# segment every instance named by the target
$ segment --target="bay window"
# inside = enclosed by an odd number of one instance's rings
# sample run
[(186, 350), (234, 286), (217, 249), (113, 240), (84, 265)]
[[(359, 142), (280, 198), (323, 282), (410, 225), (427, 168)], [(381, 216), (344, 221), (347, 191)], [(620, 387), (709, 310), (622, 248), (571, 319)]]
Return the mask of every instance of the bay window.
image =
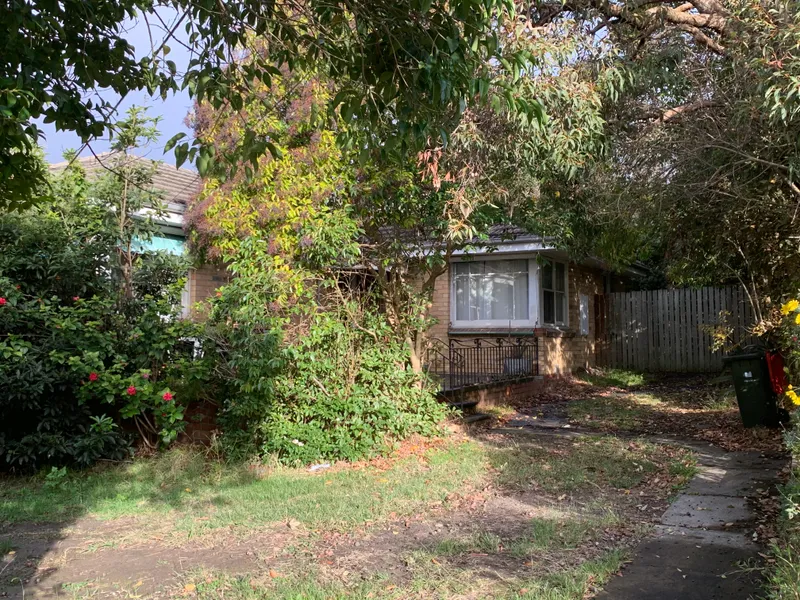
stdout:
[(458, 323), (478, 325), (492, 325), (527, 324), (533, 321), (530, 317), (529, 260), (496, 260), (453, 263), (453, 320)]
[(567, 325), (567, 266), (563, 263), (548, 261), (541, 268), (542, 308), (542, 322), (546, 325)]
[(567, 264), (548, 260), (541, 263), (534, 258), (516, 259), (499, 259), (472, 260), (451, 263), (451, 325), (457, 328), (531, 328), (539, 326), (566, 326), (568, 318)]

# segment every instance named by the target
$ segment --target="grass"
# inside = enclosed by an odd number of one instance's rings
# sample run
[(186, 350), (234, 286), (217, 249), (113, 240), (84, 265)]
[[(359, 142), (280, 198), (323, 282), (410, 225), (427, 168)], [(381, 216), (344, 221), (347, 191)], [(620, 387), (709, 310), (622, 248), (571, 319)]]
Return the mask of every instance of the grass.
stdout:
[(470, 491), (493, 477), (502, 487), (527, 488), (534, 485), (546, 492), (564, 493), (601, 486), (632, 488), (657, 469), (650, 457), (657, 451), (656, 446), (638, 443), (634, 446), (617, 439), (597, 437), (572, 441), (496, 447), (471, 441), (452, 442), (426, 452), (425, 456), (413, 456), (389, 463), (388, 468), (337, 468), (317, 473), (277, 466), (264, 475), (244, 465), (230, 465), (210, 460), (197, 450), (174, 449), (153, 458), (135, 460), (130, 464), (68, 475), (57, 486), (48, 486), (42, 477), (10, 480), (0, 488), (0, 522), (60, 522), (87, 515), (104, 520), (131, 516), (173, 523), (190, 536), (231, 525), (243, 530), (293, 519), (310, 528), (351, 526), (414, 514), (430, 503), (444, 501), (450, 494)]
[(620, 369), (607, 369), (594, 373), (585, 373), (578, 375), (579, 378), (595, 386), (602, 387), (609, 387), (632, 388), (643, 385), (646, 381), (645, 375), (638, 372)]
[(485, 531), (479, 531), (464, 539), (448, 538), (440, 541), (430, 551), (433, 556), (450, 557), (473, 553), (496, 554), (504, 552), (517, 559), (528, 558), (535, 553), (549, 553), (574, 549), (593, 538), (604, 529), (620, 524), (621, 520), (613, 511), (606, 510), (593, 514), (578, 515), (562, 513), (557, 517), (539, 517), (530, 520), (524, 533), (513, 538), (504, 540), (496, 534)]
[(15, 548), (10, 540), (4, 539), (0, 539), (0, 557), (3, 557), (14, 550)]
[(498, 470), (498, 483), (513, 488), (527, 488), (533, 482), (545, 491), (552, 493), (566, 493), (606, 486), (621, 489), (628, 489), (639, 484), (659, 467), (653, 459), (660, 453), (657, 445), (644, 442), (633, 443), (612, 437), (589, 437), (566, 442), (560, 446), (547, 446), (530, 443), (510, 448), (500, 448), (491, 453), (489, 459), (493, 467)]
[(569, 403), (567, 407), (568, 415), (570, 419), (590, 428), (601, 428), (611, 426), (622, 431), (636, 431), (644, 421), (653, 418), (653, 409), (658, 407), (662, 403), (656, 398), (647, 394), (636, 394), (622, 398), (611, 397), (603, 398), (595, 398), (575, 400)]
[[(153, 458), (67, 475), (53, 485), (42, 476), (4, 480), (0, 490), (0, 521), (64, 521), (84, 515), (102, 519), (137, 517), (139, 524), (132, 535), (138, 535), (144, 526), (164, 534), (170, 528), (185, 537), (222, 530), (213, 543), (229, 544), (228, 533), (270, 536), (259, 528), (276, 523), (298, 521), (301, 535), (287, 537), (278, 554), (260, 555), (249, 574), (236, 576), (209, 571), (193, 571), (170, 596), (233, 600), (374, 598), (379, 599), (489, 597), (499, 600), (582, 600), (594, 592), (623, 561), (622, 553), (612, 548), (598, 557), (607, 529), (631, 524), (621, 519), (627, 512), (600, 504), (615, 501), (608, 488), (630, 489), (665, 471), (675, 452), (651, 443), (600, 436), (573, 438), (486, 434), (482, 441), (453, 438), (417, 454), (360, 465), (337, 465), (321, 473), (276, 466), (268, 468), (225, 464), (211, 459), (198, 450), (178, 447)], [(511, 494), (524, 489), (536, 519), (482, 522), (484, 529), (427, 546), (407, 538), (394, 545), (376, 540), (374, 548), (360, 526), (397, 521), (409, 517), (428, 519), (463, 509), (462, 501), (490, 501), (494, 494)], [(360, 539), (350, 561), (364, 553), (383, 553), (394, 558), (378, 561), (389, 574), (382, 574), (337, 562), (316, 559), (330, 539)], [(127, 544), (103, 541), (86, 545), (83, 552), (125, 553)], [(68, 590), (75, 598), (97, 590), (93, 587)], [(681, 476), (688, 464), (671, 466)], [(586, 491), (565, 502), (566, 493)], [(485, 557), (448, 559), (474, 553)], [(484, 489), (492, 490), (487, 500)]]
[(621, 568), (625, 559), (625, 554), (618, 550), (611, 550), (598, 559), (585, 562), (576, 568), (551, 575), (542, 579), (538, 579), (528, 582), (513, 595), (508, 600), (582, 600), (592, 594), (593, 590), (599, 589), (616, 572)]
[(179, 528), (192, 533), (233, 525), (244, 528), (294, 519), (310, 527), (348, 525), (384, 519), (391, 513), (398, 515), (410, 514), (428, 502), (441, 501), (451, 493), (465, 490), (482, 480), (486, 472), (485, 456), (480, 446), (472, 442), (461, 442), (428, 451), (424, 457), (413, 456), (396, 462), (384, 471), (369, 467), (340, 469), (313, 474), (301, 469), (276, 468), (263, 477), (245, 465), (230, 465), (208, 460), (202, 453), (187, 449), (170, 450), (155, 458), (139, 459), (127, 465), (68, 475), (57, 487), (47, 487), (41, 477), (9, 481), (0, 488), (0, 521), (64, 521), (85, 514), (104, 519), (128, 516), (176, 518)]
[[(623, 564), (624, 556), (620, 551), (610, 551), (599, 558), (585, 562), (578, 567), (536, 578), (525, 579), (478, 581), (475, 573), (469, 570), (454, 569), (431, 562), (426, 554), (417, 551), (408, 560), (413, 573), (412, 580), (399, 585), (393, 585), (386, 576), (378, 574), (365, 580), (361, 579), (352, 582), (339, 579), (328, 581), (313, 572), (300, 575), (256, 575), (232, 576), (218, 573), (198, 572), (190, 576), (182, 586), (183, 595), (205, 600), (216, 600), (223, 597), (227, 600), (361, 600), (372, 599), (441, 598), (467, 593), (472, 597), (491, 597), (500, 600), (582, 600), (604, 583)], [(482, 585), (481, 590), (476, 589), (476, 585)]]

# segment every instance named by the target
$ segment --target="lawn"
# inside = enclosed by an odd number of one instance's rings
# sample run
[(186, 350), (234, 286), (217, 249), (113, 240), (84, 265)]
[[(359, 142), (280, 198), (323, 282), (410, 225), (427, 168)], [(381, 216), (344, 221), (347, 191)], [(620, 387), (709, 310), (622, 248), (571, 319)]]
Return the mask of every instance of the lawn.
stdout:
[(458, 444), (443, 444), (395, 461), (386, 467), (334, 468), (315, 472), (299, 469), (228, 464), (210, 459), (196, 449), (176, 449), (153, 458), (143, 458), (118, 467), (98, 469), (86, 473), (74, 474), (54, 483), (40, 477), (7, 482), (0, 491), (0, 521), (17, 522), (28, 521), (49, 522), (67, 521), (86, 514), (102, 520), (128, 517), (175, 520), (177, 528), (199, 533), (197, 529), (210, 529), (233, 526), (242, 529), (281, 521), (296, 520), (308, 526), (337, 527), (384, 519), (389, 514), (407, 514), (426, 503), (443, 499), (449, 494), (476, 485), (485, 474), (485, 456), (479, 445), (466, 441)]
[[(175, 449), (158, 456), (78, 473), (3, 480), (0, 490), (0, 547), (8, 559), (0, 580), (0, 592), (35, 591), (39, 578), (73, 598), (166, 595), (205, 598), (455, 598), (475, 597), (580, 600), (601, 587), (664, 508), (675, 487), (692, 476), (692, 457), (686, 450), (608, 436), (568, 437), (487, 433), (470, 436), (455, 435), (434, 442), (417, 440), (405, 445), (391, 458), (313, 471), (275, 466), (225, 464), (191, 448)], [(87, 572), (104, 572), (102, 578), (84, 578)]]

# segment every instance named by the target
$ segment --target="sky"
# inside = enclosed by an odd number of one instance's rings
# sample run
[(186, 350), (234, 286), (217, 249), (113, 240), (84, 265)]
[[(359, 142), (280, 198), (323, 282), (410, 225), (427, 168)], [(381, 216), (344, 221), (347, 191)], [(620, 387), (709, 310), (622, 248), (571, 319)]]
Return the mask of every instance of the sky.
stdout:
[[(159, 98), (150, 98), (146, 91), (137, 92), (133, 91), (123, 100), (119, 108), (119, 116), (124, 116), (124, 112), (133, 105), (148, 107), (148, 116), (162, 116), (158, 127), (161, 133), (159, 141), (140, 153), (156, 160), (162, 160), (171, 164), (175, 163), (173, 152), (163, 155), (163, 145), (174, 135), (179, 132), (192, 133), (184, 124), (185, 118), (193, 105), (186, 90), (163, 100)], [(53, 124), (36, 123), (44, 133), (46, 138), (39, 142), (44, 147), (47, 161), (53, 163), (63, 161), (63, 152), (68, 149), (77, 149), (82, 145), (79, 137), (72, 132), (56, 131)], [(150, 49), (150, 40), (147, 24), (143, 19), (126, 23), (126, 39), (136, 50), (137, 57), (140, 57)], [(189, 51), (179, 43), (169, 43), (171, 49), (168, 58), (175, 61), (179, 71), (189, 62)], [(110, 141), (98, 139), (92, 142), (91, 146), (95, 153), (108, 150)], [(159, 13), (164, 21), (169, 23), (176, 17), (173, 10), (160, 6)], [(119, 100), (119, 96), (107, 90), (99, 90), (95, 92), (113, 104)], [(160, 24), (150, 20), (151, 28), (156, 45), (160, 43)], [(92, 154), (87, 148), (80, 154), (83, 156)], [(186, 35), (180, 26), (176, 33)], [(183, 167), (194, 168), (185, 163)]]

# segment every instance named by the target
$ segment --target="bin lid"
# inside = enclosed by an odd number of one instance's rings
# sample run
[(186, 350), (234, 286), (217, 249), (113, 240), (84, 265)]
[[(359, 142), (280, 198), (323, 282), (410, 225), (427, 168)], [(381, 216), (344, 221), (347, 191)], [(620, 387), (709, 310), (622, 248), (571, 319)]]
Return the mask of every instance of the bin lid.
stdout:
[(740, 361), (747, 360), (760, 359), (764, 358), (764, 352), (750, 352), (748, 353), (738, 354), (726, 356), (722, 358), (723, 364)]

